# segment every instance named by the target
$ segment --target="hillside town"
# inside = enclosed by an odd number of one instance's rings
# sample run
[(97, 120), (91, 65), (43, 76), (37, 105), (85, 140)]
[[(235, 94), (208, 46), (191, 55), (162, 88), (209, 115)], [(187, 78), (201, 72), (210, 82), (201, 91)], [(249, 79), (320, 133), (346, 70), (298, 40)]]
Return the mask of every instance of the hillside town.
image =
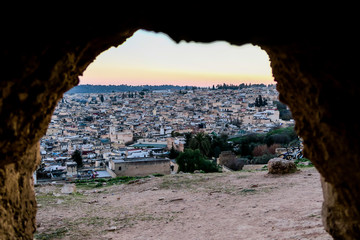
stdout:
[[(131, 92), (95, 93), (79, 93), (65, 94), (59, 103), (54, 112), (46, 134), (41, 140), (40, 144), (42, 163), (38, 170), (37, 179), (69, 179), (97, 177), (110, 177), (136, 175), (147, 175), (152, 173), (169, 174), (173, 171), (172, 162), (166, 157), (170, 149), (174, 148), (178, 151), (183, 151), (185, 142), (184, 134), (190, 132), (196, 133), (201, 132), (214, 135), (226, 134), (229, 138), (251, 133), (264, 133), (277, 126), (286, 126), (293, 123), (292, 119), (286, 121), (281, 119), (278, 107), (278, 93), (274, 85), (262, 87), (250, 87), (239, 89), (214, 89), (156, 90), (147, 90)], [(75, 151), (79, 151), (85, 164), (81, 170), (77, 168), (77, 164), (73, 161), (72, 156)]]

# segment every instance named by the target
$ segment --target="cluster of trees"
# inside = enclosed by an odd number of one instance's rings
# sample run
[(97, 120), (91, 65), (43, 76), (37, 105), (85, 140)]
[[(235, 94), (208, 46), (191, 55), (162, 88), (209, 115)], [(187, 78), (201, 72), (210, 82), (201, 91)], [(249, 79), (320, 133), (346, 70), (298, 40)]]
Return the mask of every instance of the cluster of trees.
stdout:
[(189, 86), (167, 85), (143, 85), (139, 86), (123, 85), (125, 84), (119, 85), (93, 85), (88, 84), (84, 85), (80, 85), (76, 86), (67, 92), (68, 93), (102, 93), (123, 92), (138, 92), (143, 91), (160, 90), (164, 90), (171, 89), (175, 90), (192, 89), (193, 87), (194, 86)]
[(185, 144), (185, 151), (182, 153), (178, 153), (173, 147), (170, 151), (169, 158), (176, 158), (177, 163), (179, 166), (179, 171), (189, 172), (193, 172), (195, 170), (201, 170), (205, 172), (215, 172), (219, 171), (219, 167), (217, 165), (214, 161), (207, 159), (215, 158), (219, 157), (219, 154), (223, 151), (231, 150), (231, 146), (228, 142), (228, 135), (215, 136), (217, 135), (211, 135), (201, 132), (196, 134), (190, 133), (186, 133), (185, 136), (186, 141)]
[(227, 135), (218, 136), (201, 132), (196, 134), (190, 133), (185, 134), (186, 143), (185, 144), (185, 151), (182, 153), (177, 152), (174, 148), (171, 149), (169, 157), (176, 160), (179, 167), (179, 171), (188, 172), (192, 172), (196, 170), (201, 170), (205, 172), (211, 172), (218, 171), (219, 167), (213, 161), (207, 159), (218, 158), (221, 152), (226, 151), (233, 151), (238, 156), (242, 156), (237, 160), (250, 164), (265, 164), (272, 158), (276, 157), (275, 152), (276, 148), (299, 144), (299, 139), (293, 127), (286, 128), (276, 128), (264, 134), (249, 134), (233, 139), (232, 138), (230, 143)]
[(237, 126), (237, 127), (241, 127), (241, 126), (243, 122), (241, 119), (237, 118), (236, 119), (232, 119), (230, 122), (231, 124)]
[(299, 144), (299, 140), (297, 135), (293, 127), (286, 128), (277, 128), (272, 130), (265, 134), (251, 134), (236, 138), (231, 140), (234, 144), (234, 151), (237, 155), (241, 155), (244, 160), (248, 163), (259, 164), (263, 164), (267, 163), (269, 159), (275, 157), (275, 149), (281, 147), (291, 145), (295, 145)]
[(226, 151), (231, 150), (231, 146), (228, 142), (228, 136), (224, 134), (217, 136), (212, 134), (210, 135), (203, 132), (200, 132), (196, 134), (191, 133), (187, 133), (185, 136), (186, 141), (185, 146), (185, 148), (189, 148), (194, 150), (199, 149), (201, 153), (205, 156), (209, 158), (217, 158), (222, 151)]
[(255, 106), (258, 107), (266, 106), (267, 104), (267, 100), (262, 98), (262, 97), (260, 94), (255, 100)]
[(79, 150), (75, 150), (72, 155), (71, 159), (75, 162), (77, 163), (77, 167), (79, 168), (83, 167), (83, 161), (81, 153)]
[[(214, 84), (212, 88), (213, 90), (218, 89), (230, 89), (234, 90), (247, 88), (256, 87), (267, 87), (267, 85), (263, 84), (249, 84), (241, 83), (240, 85), (228, 84), (222, 83), (224, 84), (217, 84), (215, 89), (215, 85)], [(272, 86), (271, 84), (270, 86)]]
[(179, 171), (186, 172), (193, 172), (196, 170), (198, 170), (206, 172), (217, 172), (219, 171), (219, 167), (213, 161), (209, 160), (201, 153), (199, 149), (185, 149), (185, 151), (179, 154), (179, 155), (176, 159), (176, 161), (179, 167)]
[[(201, 87), (191, 86), (166, 85), (149, 85), (133, 86), (124, 84), (118, 85), (94, 85), (87, 84), (81, 85), (76, 86), (68, 91), (69, 94), (76, 93), (102, 93), (125, 92), (138, 92), (142, 91), (161, 90), (169, 90), (167, 89), (176, 90), (192, 90), (201, 89)], [(220, 84), (214, 85), (209, 88), (214, 90), (216, 89), (233, 89), (233, 90), (246, 88), (257, 87), (265, 87), (273, 85), (257, 84), (249, 84), (241, 83), (240, 85), (228, 84), (222, 83), (224, 84)]]
[[(125, 92), (123, 92), (122, 97), (122, 99), (129, 98), (136, 98), (137, 96), (137, 92), (132, 92), (128, 91), (127, 95)], [(144, 92), (142, 91), (138, 94), (141, 96), (145, 95), (144, 94)]]
[(277, 108), (278, 109), (280, 114), (279, 113), (279, 118), (283, 120), (288, 120), (292, 119), (292, 115), (290, 110), (289, 109), (288, 110), (286, 105), (278, 101), (273, 102), (276, 104)]

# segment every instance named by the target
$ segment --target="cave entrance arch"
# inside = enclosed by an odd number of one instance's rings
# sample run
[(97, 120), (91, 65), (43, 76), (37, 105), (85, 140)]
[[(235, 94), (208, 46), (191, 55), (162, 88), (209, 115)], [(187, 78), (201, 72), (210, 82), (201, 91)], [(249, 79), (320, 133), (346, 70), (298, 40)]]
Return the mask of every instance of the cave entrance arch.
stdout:
[[(125, 46), (124, 45), (130, 42), (132, 37), (133, 38), (136, 36), (132, 36), (131, 38), (126, 41), (123, 45), (119, 46), (119, 48), (125, 48)], [(125, 98), (130, 101), (134, 101), (132, 97), (126, 96)], [(41, 229), (43, 229), (42, 231), (44, 232), (44, 226), (46, 226), (46, 224), (41, 223)], [(104, 59), (100, 56), (95, 61), (101, 61)], [(130, 84), (132, 83), (131, 80), (128, 80), (124, 83)], [(89, 66), (87, 70), (84, 72), (84, 76), (86, 76), (86, 71), (88, 71), (91, 66)], [(109, 95), (105, 95), (104, 93), (104, 95), (106, 99), (109, 98)], [(93, 94), (89, 96), (91, 97), (96, 96), (96, 94)], [(117, 94), (118, 99), (122, 96), (121, 95), (120, 93), (118, 96)], [(112, 52), (108, 54), (110, 55), (113, 54), (117, 54)], [(115, 96), (116, 94), (112, 92), (112, 96)], [(98, 102), (102, 100), (98, 99), (97, 99)], [(91, 104), (87, 106), (90, 107), (92, 106)], [(138, 59), (135, 59), (135, 61), (138, 61)], [(193, 81), (191, 82), (195, 84), (195, 82)], [(116, 108), (116, 105), (114, 105), (114, 108)], [(82, 115), (84, 117), (88, 115)], [(242, 54), (240, 53), (236, 52), (238, 53), (236, 54)], [(96, 62), (92, 63), (95, 64), (96, 64)], [(80, 214), (82, 213), (79, 213), (80, 217), (81, 216)], [(266, 218), (263, 220), (266, 221)], [(164, 47), (163, 45), (162, 43), (162, 47)], [(160, 54), (157, 52), (156, 50), (157, 54)], [(268, 64), (269, 64), (268, 60), (267, 63)], [(176, 56), (177, 55), (173, 56), (176, 57)], [(122, 75), (118, 76), (121, 77), (121, 76)], [(210, 87), (212, 85), (211, 83)], [(209, 87), (209, 85), (206, 86)], [(198, 95), (201, 96), (201, 94)], [(96, 106), (96, 105), (92, 105), (94, 106)], [(156, 56), (151, 56), (154, 57)], [(81, 78), (80, 81), (81, 83)], [(75, 219), (74, 222), (76, 221)], [(266, 58), (265, 60), (267, 60)], [(261, 64), (260, 62), (259, 64)], [(69, 99), (68, 97), (67, 99)], [(121, 102), (120, 100), (119, 102)], [(80, 112), (79, 110), (78, 112)], [(288, 206), (287, 208), (289, 208)], [(141, 49), (141, 46), (140, 47)], [(41, 209), (40, 210), (41, 212)], [(318, 220), (319, 222), (319, 219)]]
[[(325, 227), (335, 239), (360, 239), (360, 193), (358, 186), (360, 175), (359, 123), (355, 117), (347, 117), (353, 108), (349, 103), (357, 101), (360, 90), (360, 81), (355, 81), (357, 74), (352, 55), (356, 37), (342, 28), (328, 16), (328, 21), (320, 25), (294, 22), (294, 31), (286, 32), (284, 26), (273, 28), (252, 24), (240, 31), (234, 31), (235, 23), (247, 21), (246, 15), (236, 18), (215, 18), (208, 16), (200, 21), (193, 15), (189, 14), (185, 20), (180, 14), (169, 17), (166, 22), (152, 15), (141, 15), (137, 14), (133, 16), (119, 16), (116, 22), (98, 23), (80, 30), (77, 25), (57, 25), (47, 31), (43, 30), (44, 25), (30, 19), (26, 25), (15, 25), (16, 31), (7, 27), (3, 31), (8, 33), (1, 54), (5, 64), (1, 85), (0, 138), (1, 154), (0, 171), (1, 180), (0, 236), (5, 239), (18, 238), (31, 239), (35, 228), (36, 202), (30, 179), (39, 161), (39, 140), (45, 133), (53, 111), (62, 94), (78, 83), (78, 78), (97, 55), (110, 47), (119, 45), (139, 29), (143, 29), (166, 33), (177, 42), (182, 41), (211, 42), (217, 40), (224, 40), (232, 44), (239, 45), (250, 43), (261, 46), (269, 55), (273, 72), (281, 100), (289, 106), (296, 122), (297, 133), (304, 139), (305, 151), (322, 176), (324, 194), (323, 217)], [(30, 37), (27, 41), (21, 42), (24, 34)], [(293, 15), (289, 19), (303, 18), (299, 15)]]

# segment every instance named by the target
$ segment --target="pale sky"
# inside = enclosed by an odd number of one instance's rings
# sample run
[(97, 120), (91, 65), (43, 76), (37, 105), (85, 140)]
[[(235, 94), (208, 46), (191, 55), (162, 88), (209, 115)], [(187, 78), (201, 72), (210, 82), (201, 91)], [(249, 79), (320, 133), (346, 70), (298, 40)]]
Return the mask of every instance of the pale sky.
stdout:
[(86, 70), (80, 80), (80, 84), (118, 85), (122, 84), (133, 85), (158, 85), (167, 84), (185, 86), (185, 85), (207, 87), (214, 85), (226, 83), (227, 84), (254, 83), (274, 84), (268, 55), (259, 47), (248, 44), (241, 46), (233, 46), (226, 42), (220, 41), (206, 44), (192, 42), (188, 43), (183, 41), (177, 44), (165, 34), (139, 30), (134, 35), (121, 45), (116, 48), (113, 47), (99, 55), (96, 59)]

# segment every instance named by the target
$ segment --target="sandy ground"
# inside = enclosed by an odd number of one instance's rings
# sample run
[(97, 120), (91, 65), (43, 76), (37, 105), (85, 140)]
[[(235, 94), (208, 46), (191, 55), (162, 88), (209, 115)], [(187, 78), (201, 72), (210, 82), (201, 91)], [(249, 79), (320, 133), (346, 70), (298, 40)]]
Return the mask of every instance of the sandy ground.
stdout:
[(114, 239), (157, 239), (209, 240), (246, 239), (282, 239), (332, 239), (323, 229), (321, 217), (322, 194), (318, 172), (313, 168), (305, 168), (294, 174), (279, 176), (272, 176), (263, 171), (246, 171), (216, 174), (184, 174), (150, 178), (130, 184), (125, 184), (86, 190), (78, 187), (75, 194), (61, 194), (58, 186), (42, 186), (36, 188), (39, 207), (37, 217), (38, 228), (35, 239)]

